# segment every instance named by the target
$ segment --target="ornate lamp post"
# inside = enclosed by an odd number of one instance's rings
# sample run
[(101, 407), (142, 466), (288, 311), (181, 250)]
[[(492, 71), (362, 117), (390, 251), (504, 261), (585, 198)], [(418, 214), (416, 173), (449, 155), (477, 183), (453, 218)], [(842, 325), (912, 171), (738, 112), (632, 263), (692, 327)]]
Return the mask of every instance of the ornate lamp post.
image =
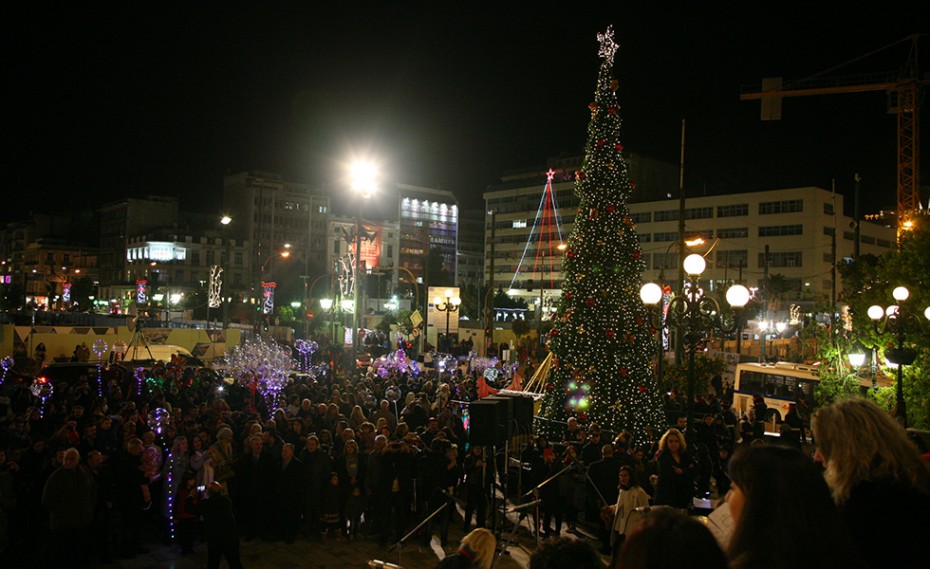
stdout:
[(727, 290), (726, 299), (732, 310), (732, 318), (725, 318), (717, 301), (707, 296), (700, 286), (700, 278), (706, 266), (704, 258), (698, 254), (691, 254), (683, 261), (683, 268), (688, 277), (682, 288), (681, 294), (675, 296), (670, 302), (667, 317), (663, 320), (661, 312), (656, 309), (662, 297), (662, 289), (657, 283), (647, 283), (642, 286), (640, 293), (642, 301), (649, 307), (653, 318), (653, 326), (661, 332), (664, 325), (677, 328), (688, 357), (687, 380), (687, 394), (688, 402), (686, 407), (688, 430), (692, 431), (695, 378), (695, 357), (698, 345), (708, 331), (719, 330), (726, 334), (738, 329), (742, 309), (747, 303), (750, 297), (748, 289), (741, 285), (733, 285)]
[[(899, 303), (885, 308), (876, 304), (868, 308), (867, 314), (871, 320), (876, 332), (889, 332), (893, 334), (896, 346), (885, 350), (885, 356), (889, 363), (893, 364), (897, 367), (896, 388), (896, 401), (895, 416), (901, 418), (904, 427), (907, 428), (906, 405), (903, 392), (903, 366), (913, 364), (918, 352), (913, 348), (905, 347), (905, 337), (910, 332), (920, 332), (923, 323), (912, 311), (907, 302), (910, 295), (909, 290), (903, 286), (898, 286), (892, 292), (892, 296)], [(930, 321), (930, 307), (926, 307), (923, 314), (926, 319)]]
[(453, 296), (454, 292), (450, 289), (445, 290), (445, 299), (438, 296), (433, 299), (434, 307), (437, 311), (445, 312), (446, 316), (446, 321), (445, 340), (447, 352), (451, 352), (450, 325), (450, 314), (458, 311), (462, 300), (458, 296)]

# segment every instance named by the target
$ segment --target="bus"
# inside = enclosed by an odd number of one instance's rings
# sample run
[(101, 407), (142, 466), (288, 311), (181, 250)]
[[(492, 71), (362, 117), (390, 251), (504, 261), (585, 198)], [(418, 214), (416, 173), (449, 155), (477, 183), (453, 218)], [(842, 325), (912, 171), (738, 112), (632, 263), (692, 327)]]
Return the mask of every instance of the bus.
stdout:
[(797, 404), (798, 411), (807, 423), (815, 405), (814, 388), (819, 381), (819, 375), (816, 367), (807, 365), (784, 362), (776, 363), (741, 363), (737, 365), (734, 381), (734, 395), (733, 408), (738, 417), (747, 414), (753, 405), (753, 398), (758, 395), (763, 397), (768, 410), (764, 419), (766, 433), (774, 434), (778, 433), (778, 425), (787, 413), (791, 404)]
[[(754, 396), (758, 395), (763, 397), (768, 410), (765, 420), (766, 433), (778, 433), (779, 423), (787, 413), (791, 403), (797, 404), (799, 414), (807, 424), (815, 407), (814, 389), (819, 381), (818, 366), (784, 362), (776, 363), (741, 363), (737, 365), (734, 380), (734, 410), (738, 417), (747, 413), (752, 408)], [(864, 394), (874, 386), (872, 378), (859, 377), (860, 391)], [(877, 386), (887, 386), (892, 384), (887, 377), (880, 375), (877, 379)]]

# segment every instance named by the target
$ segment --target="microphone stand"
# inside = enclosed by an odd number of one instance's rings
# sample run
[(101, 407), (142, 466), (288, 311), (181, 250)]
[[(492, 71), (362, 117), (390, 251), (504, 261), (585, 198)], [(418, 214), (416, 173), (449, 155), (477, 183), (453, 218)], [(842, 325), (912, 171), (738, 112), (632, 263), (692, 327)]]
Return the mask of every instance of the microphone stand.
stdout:
[(439, 507), (423, 520), (407, 534), (402, 537), (395, 543), (390, 546), (387, 551), (389, 553), (396, 548), (399, 548), (398, 555), (398, 565), (402, 565), (402, 558), (403, 546), (411, 537), (415, 535), (418, 530), (439, 514), (449, 507), (451, 500), (445, 492), (442, 493), (447, 496), (447, 500)]
[[(551, 482), (570, 469), (573, 465), (567, 465), (559, 471), (540, 483), (536, 486), (520, 496), (521, 500), (528, 497), (533, 496), (536, 501), (539, 502), (539, 492), (543, 487)], [(539, 506), (537, 502), (537, 505), (534, 509), (534, 518), (537, 522), (533, 528), (538, 548), (540, 541), (540, 534), (538, 524), (540, 519)]]

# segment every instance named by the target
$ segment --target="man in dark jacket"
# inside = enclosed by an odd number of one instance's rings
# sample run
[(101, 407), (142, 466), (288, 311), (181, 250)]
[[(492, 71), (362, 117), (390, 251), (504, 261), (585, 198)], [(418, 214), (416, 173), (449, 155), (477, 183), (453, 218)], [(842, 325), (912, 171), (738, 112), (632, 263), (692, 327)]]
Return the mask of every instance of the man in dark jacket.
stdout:
[(281, 459), (277, 474), (277, 480), (274, 485), (277, 499), (276, 519), (278, 527), (277, 535), (284, 538), (289, 545), (295, 541), (300, 524), (303, 488), (302, 480), (303, 474), (303, 466), (300, 460), (295, 457), (294, 445), (285, 442), (281, 450)]
[(125, 451), (118, 456), (118, 461), (116, 480), (116, 489), (117, 503), (120, 516), (119, 527), (121, 531), (121, 537), (119, 547), (121, 555), (125, 557), (133, 557), (139, 553), (147, 553), (148, 549), (142, 548), (139, 533), (139, 528), (143, 520), (144, 508), (151, 506), (151, 498), (148, 477), (143, 474), (141, 466), (141, 461), (143, 449), (143, 442), (136, 437), (126, 443)]
[(207, 569), (219, 569), (221, 557), (225, 557), (231, 569), (241, 569), (239, 534), (231, 500), (222, 493), (222, 486), (216, 481), (210, 483), (206, 499), (202, 500), (198, 506), (198, 511), (203, 515), (207, 542), (208, 556)]
[(80, 455), (78, 450), (72, 447), (65, 451), (62, 466), (53, 472), (45, 484), (41, 503), (49, 512), (50, 539), (48, 552), (52, 567), (71, 565), (82, 566), (86, 555), (87, 532), (94, 515), (94, 508), (96, 500), (96, 490), (94, 480), (88, 468), (80, 464)]
[[(600, 511), (605, 507), (616, 504), (618, 493), (618, 482), (620, 468), (625, 462), (616, 456), (612, 445), (607, 444), (602, 446), (601, 451), (602, 458), (589, 466), (588, 474), (587, 511), (588, 520), (599, 520)], [(601, 553), (610, 553), (610, 530), (606, 524), (599, 523), (599, 536), (603, 545)]]

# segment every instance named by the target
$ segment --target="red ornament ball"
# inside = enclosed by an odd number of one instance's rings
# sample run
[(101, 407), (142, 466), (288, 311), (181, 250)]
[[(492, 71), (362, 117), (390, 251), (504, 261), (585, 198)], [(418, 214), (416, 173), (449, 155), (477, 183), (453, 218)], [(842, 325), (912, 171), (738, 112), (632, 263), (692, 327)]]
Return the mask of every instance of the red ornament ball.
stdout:
[(623, 150), (623, 145), (620, 143), (615, 143), (614, 146), (615, 150), (618, 151), (618, 152)]
[(570, 259), (575, 257), (575, 252), (571, 250), (569, 250), (566, 254), (567, 257), (570, 258)]
[(575, 175), (577, 180), (583, 180), (585, 179), (585, 175), (584, 171), (580, 170), (578, 171), (576, 171)]
[(592, 307), (594, 306), (596, 302), (594, 298), (589, 296), (585, 299), (585, 303), (587, 307)]
[(612, 204), (608, 204), (606, 207), (607, 211), (610, 213), (614, 213), (616, 210), (616, 206)]
[(547, 392), (551, 392), (554, 388), (554, 387), (553, 383), (550, 382), (545, 385), (545, 389)]
[(615, 337), (616, 333), (614, 329), (610, 329), (606, 330), (605, 334), (607, 338), (612, 339)]
[(641, 316), (637, 316), (635, 319), (635, 324), (638, 325), (642, 325), (643, 321), (643, 319)]
[(624, 367), (621, 367), (619, 370), (620, 375), (624, 377), (626, 377), (629, 375), (629, 371), (628, 368)]
[(638, 260), (641, 258), (641, 252), (637, 250), (634, 250), (632, 254), (633, 259)]
[(554, 328), (549, 332), (550, 337), (555, 337), (559, 335), (559, 330)]
[(647, 387), (644, 385), (639, 385), (638, 388), (639, 393), (641, 394), (645, 394), (647, 391)]
[(606, 140), (604, 139), (601, 139), (597, 140), (596, 144), (598, 147), (602, 147), (606, 145)]
[(615, 115), (617, 111), (618, 110), (614, 107), (609, 107), (608, 110), (608, 114), (611, 115)]

